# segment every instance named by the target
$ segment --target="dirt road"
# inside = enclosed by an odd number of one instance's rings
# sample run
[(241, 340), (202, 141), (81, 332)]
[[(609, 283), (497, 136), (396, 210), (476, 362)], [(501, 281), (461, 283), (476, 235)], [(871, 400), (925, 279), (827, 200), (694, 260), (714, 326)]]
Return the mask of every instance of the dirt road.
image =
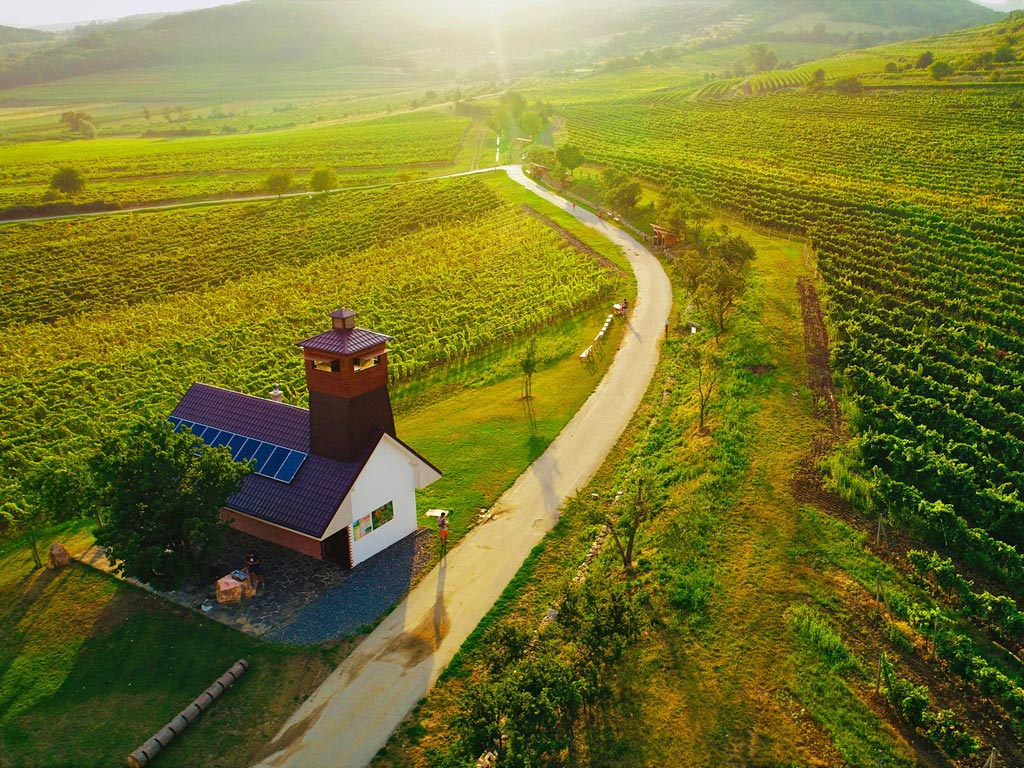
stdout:
[(586, 403), (545, 452), (494, 505), (494, 519), (472, 530), (376, 629), (353, 652), (287, 722), (268, 748), (273, 752), (258, 765), (279, 768), (362, 768), (367, 766), (405, 716), (429, 690), (457, 650), (504, 590), (530, 551), (556, 523), (563, 500), (585, 485), (618, 439), (644, 394), (656, 366), (663, 329), (671, 308), (671, 285), (656, 259), (637, 242), (617, 228), (532, 183), (517, 165), (504, 168), (511, 178), (569, 212), (623, 248), (637, 276), (638, 291), (625, 338), (607, 374)]

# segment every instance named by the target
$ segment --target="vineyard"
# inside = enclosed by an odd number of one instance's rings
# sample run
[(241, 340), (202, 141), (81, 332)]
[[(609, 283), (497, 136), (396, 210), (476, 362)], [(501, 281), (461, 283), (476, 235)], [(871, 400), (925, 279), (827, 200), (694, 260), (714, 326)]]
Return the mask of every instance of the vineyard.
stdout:
[[(817, 253), (839, 342), (833, 356), (860, 411), (863, 459), (886, 477), (878, 486), (883, 506), (939, 543), (954, 537), (957, 552), (1019, 590), (1024, 584), (1020, 561), (1004, 545), (1020, 545), (1024, 505), (1018, 494), (1024, 450), (1021, 385), (1024, 381), (1024, 318), (1019, 297), (1024, 286), (1024, 227), (1020, 219), (1024, 187), (1024, 153), (1017, 139), (1024, 128), (1024, 113), (1014, 92), (997, 90), (877, 92), (857, 99), (791, 93), (740, 102), (619, 102), (614, 109), (569, 105), (572, 138), (592, 157), (664, 184), (687, 186), (726, 211), (768, 226), (807, 234)], [(626, 130), (640, 130), (644, 139), (626, 144), (618, 140)]]
[(354, 182), (379, 180), (384, 169), (453, 164), (471, 123), (468, 119), (438, 112), (421, 112), (363, 121), (261, 133), (172, 138), (101, 138), (90, 141), (40, 141), (0, 146), (0, 207), (38, 203), (57, 169), (68, 164), (79, 168), (89, 181), (80, 199), (125, 203), (252, 192), (257, 190), (271, 170), (288, 170), (303, 174), (319, 166), (359, 173)]
[[(833, 338), (832, 360), (856, 434), (846, 448), (854, 471), (869, 488), (867, 510), (952, 559), (955, 574), (968, 573), (985, 580), (992, 592), (974, 600), (982, 624), (991, 626), (993, 609), (1017, 616), (1016, 601), (1024, 592), (1024, 271), (1024, 87), (1002, 84), (989, 86), (874, 89), (853, 97), (797, 89), (749, 99), (694, 99), (669, 91), (642, 92), (608, 101), (565, 102), (568, 137), (588, 158), (660, 185), (690, 189), (723, 213), (775, 230), (806, 236), (816, 255)], [(958, 627), (940, 633), (936, 653), (954, 674), (996, 700), (1019, 731), (1024, 717), (1024, 674), (1013, 656), (985, 650), (985, 644)], [(903, 619), (920, 628), (927, 622), (904, 605)], [(1020, 639), (994, 634), (1019, 652)]]
[[(71, 462), (99, 436), (123, 429), (131, 419), (165, 413), (195, 379), (257, 395), (279, 380), (289, 402), (303, 402), (305, 388), (296, 341), (321, 330), (326, 312), (343, 304), (359, 309), (361, 323), (395, 336), (389, 347), (391, 372), (396, 379), (515, 337), (584, 307), (613, 287), (621, 274), (606, 261), (619, 259), (612, 249), (572, 244), (557, 230), (506, 200), (510, 182), (470, 177), (377, 190), (231, 206), (202, 211), (172, 211), (43, 224), (9, 225), (0, 231), (14, 260), (4, 264), (2, 306), (9, 310), (0, 333), (2, 392), (0, 396), (0, 450), (5, 478), (26, 478), (39, 460)], [(5, 502), (20, 503), (20, 489), (12, 484), (3, 490)]]

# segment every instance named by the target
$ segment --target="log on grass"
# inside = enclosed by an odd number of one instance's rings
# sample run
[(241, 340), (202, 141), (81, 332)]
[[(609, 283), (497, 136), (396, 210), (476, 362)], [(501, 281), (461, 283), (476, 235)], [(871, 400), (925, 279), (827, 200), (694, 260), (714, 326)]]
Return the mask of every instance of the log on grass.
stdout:
[(162, 749), (198, 719), (202, 713), (246, 671), (249, 665), (248, 660), (242, 659), (237, 662), (205, 691), (162, 729), (127, 757), (127, 765), (131, 768), (141, 768), (148, 765)]

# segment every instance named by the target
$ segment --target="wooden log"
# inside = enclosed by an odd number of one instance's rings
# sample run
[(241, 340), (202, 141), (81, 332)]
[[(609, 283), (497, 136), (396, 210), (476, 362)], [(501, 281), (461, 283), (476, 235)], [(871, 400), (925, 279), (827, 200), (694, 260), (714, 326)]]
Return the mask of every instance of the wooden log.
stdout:
[(249, 668), (248, 660), (242, 659), (237, 662), (205, 691), (157, 733), (127, 757), (126, 761), (129, 768), (142, 768), (150, 763), (162, 749), (166, 748), (169, 743), (197, 720), (203, 712), (239, 678)]

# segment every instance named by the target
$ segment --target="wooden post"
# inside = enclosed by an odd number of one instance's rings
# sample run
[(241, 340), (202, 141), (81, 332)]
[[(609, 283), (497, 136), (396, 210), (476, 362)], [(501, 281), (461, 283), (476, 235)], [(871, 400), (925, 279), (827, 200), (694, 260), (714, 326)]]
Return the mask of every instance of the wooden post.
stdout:
[(880, 571), (876, 571), (876, 602), (879, 613), (881, 613), (882, 606), (881, 599), (882, 592), (881, 589), (881, 578)]
[(882, 673), (882, 667), (884, 656), (884, 651), (880, 651), (877, 665), (876, 678), (875, 693), (878, 694), (880, 693), (880, 688)]
[(249, 663), (244, 658), (237, 662), (184, 710), (166, 725), (165, 727), (127, 757), (126, 761), (129, 768), (142, 768), (147, 765), (177, 736), (197, 720), (202, 713), (247, 670)]
[(983, 766), (983, 768), (997, 768), (997, 758), (998, 754), (996, 748), (992, 748), (992, 750), (989, 756)]
[(882, 538), (883, 526), (883, 517), (882, 513), (879, 514), (878, 523), (876, 537), (876, 548), (880, 547)]

